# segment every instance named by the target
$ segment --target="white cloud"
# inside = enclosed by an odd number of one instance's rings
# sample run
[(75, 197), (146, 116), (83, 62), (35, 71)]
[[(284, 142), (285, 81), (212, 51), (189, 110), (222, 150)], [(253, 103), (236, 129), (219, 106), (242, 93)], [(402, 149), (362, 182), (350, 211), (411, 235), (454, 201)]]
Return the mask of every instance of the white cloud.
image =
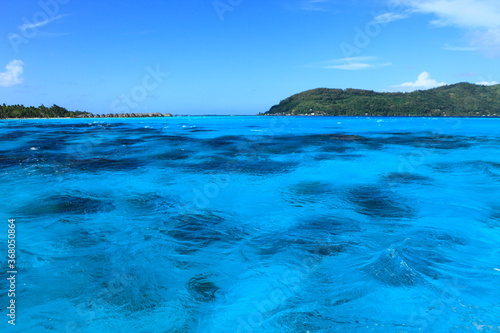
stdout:
[(20, 30), (23, 31), (30, 29), (35, 29), (46, 25), (65, 16), (66, 15), (59, 15), (48, 19), (44, 21), (32, 23), (26, 23), (20, 26), (19, 27)]
[(377, 57), (369, 56), (365, 57), (352, 57), (348, 58), (334, 59), (327, 61), (319, 62), (312, 65), (312, 67), (328, 69), (349, 70), (361, 70), (379, 67), (383, 67), (393, 65), (389, 62), (383, 63), (377, 61)]
[(466, 29), (471, 48), (475, 48), (484, 52), (487, 56), (500, 57), (500, 1), (496, 0), (388, 0), (398, 5), (407, 6), (414, 13), (429, 14), (436, 18), (430, 21), (434, 26), (443, 27), (448, 26)]
[(377, 59), (377, 57), (373, 56), (365, 56), (363, 57), (352, 57), (336, 59), (330, 60), (330, 62), (351, 62), (368, 61), (372, 61)]
[(330, 69), (349, 70), (360, 70), (372, 68), (379, 67), (391, 66), (393, 64), (389, 62), (387, 63), (370, 64), (368, 63), (357, 63), (353, 62), (355, 63), (348, 63), (339, 65), (335, 65), (325, 66), (326, 69)]
[(489, 57), (500, 57), (500, 27), (498, 28), (493, 28), (486, 31), (479, 31), (473, 32), (469, 34), (471, 45), (480, 49)]
[(456, 46), (446, 43), (443, 47), (442, 49), (445, 50), (451, 51), (468, 52), (473, 51), (477, 51), (478, 49), (477, 47), (467, 46)]
[(496, 85), (500, 84), (500, 82), (494, 81), (480, 81), (482, 82), (478, 82), (475, 84), (480, 85), (489, 86)]
[(373, 67), (372, 65), (365, 63), (345, 63), (347, 64), (337, 65), (333, 65), (325, 66), (326, 69), (331, 69), (350, 70), (360, 70), (367, 69)]
[(23, 78), (21, 76), (23, 72), (23, 67), (24, 63), (20, 60), (13, 60), (6, 65), (6, 72), (0, 72), (0, 86), (4, 87), (8, 87), (21, 84), (23, 82)]
[(443, 86), (448, 84), (443, 82), (439, 82), (432, 78), (428, 72), (422, 72), (418, 77), (416, 81), (412, 82), (408, 82), (397, 85), (392, 86), (393, 90), (409, 92), (410, 91), (420, 90), (424, 90), (438, 87)]
[(332, 1), (330, 0), (303, 0), (300, 5), (300, 9), (308, 11), (325, 11), (328, 9), (324, 6), (330, 2)]
[(398, 14), (390, 12), (375, 16), (374, 19), (375, 22), (383, 24), (388, 23), (399, 20), (404, 19), (408, 17), (408, 15), (404, 14)]
[(436, 25), (441, 26), (457, 26), (469, 28), (489, 28), (499, 26), (500, 22), (500, 2), (497, 0), (396, 0), (397, 4), (409, 6), (415, 12), (434, 15), (438, 18), (430, 22)]

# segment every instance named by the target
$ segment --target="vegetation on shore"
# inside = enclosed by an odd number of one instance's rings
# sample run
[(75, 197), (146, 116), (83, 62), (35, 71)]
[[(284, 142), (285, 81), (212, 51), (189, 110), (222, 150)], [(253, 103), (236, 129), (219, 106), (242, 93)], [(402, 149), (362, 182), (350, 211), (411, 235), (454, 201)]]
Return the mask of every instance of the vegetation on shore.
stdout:
[(479, 116), (500, 116), (500, 85), (486, 86), (467, 83), (459, 83), (436, 88), (405, 93), (381, 93), (368, 90), (350, 89), (333, 89), (321, 88), (310, 90), (291, 96), (261, 115), (320, 115), (343, 116), (425, 116), (439, 117), (446, 116), (464, 117)]
[(69, 111), (65, 108), (54, 104), (53, 106), (47, 107), (43, 105), (36, 107), (31, 106), (27, 107), (23, 105), (10, 105), (2, 104), (0, 107), (0, 119), (13, 118), (64, 118), (69, 117), (73, 118), (88, 115), (91, 113), (79, 111)]
[(69, 111), (65, 108), (54, 104), (53, 106), (49, 107), (42, 105), (38, 107), (19, 105), (10, 105), (2, 104), (0, 107), (0, 119), (19, 119), (42, 118), (94, 118), (141, 117), (171, 117), (172, 115), (168, 113), (164, 114), (158, 113), (134, 113), (112, 114), (93, 114), (89, 112), (79, 111)]

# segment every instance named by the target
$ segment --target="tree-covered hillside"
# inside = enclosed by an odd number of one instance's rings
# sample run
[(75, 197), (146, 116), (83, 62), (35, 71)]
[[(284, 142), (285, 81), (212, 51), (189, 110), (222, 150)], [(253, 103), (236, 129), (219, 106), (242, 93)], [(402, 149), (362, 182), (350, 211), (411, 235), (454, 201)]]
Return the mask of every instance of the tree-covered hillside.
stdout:
[(10, 105), (2, 104), (0, 107), (0, 119), (13, 118), (51, 118), (74, 117), (79, 117), (91, 114), (87, 112), (77, 111), (68, 111), (67, 109), (54, 104), (54, 105), (50, 107), (46, 107), (43, 105), (36, 107), (31, 106), (26, 108), (24, 105)]
[(464, 83), (460, 83), (432, 89), (405, 93), (380, 93), (368, 90), (348, 89), (332, 89), (322, 88), (306, 91), (289, 97), (273, 107), (262, 115), (313, 115), (356, 116), (490, 116), (500, 116), (500, 85), (487, 86)]

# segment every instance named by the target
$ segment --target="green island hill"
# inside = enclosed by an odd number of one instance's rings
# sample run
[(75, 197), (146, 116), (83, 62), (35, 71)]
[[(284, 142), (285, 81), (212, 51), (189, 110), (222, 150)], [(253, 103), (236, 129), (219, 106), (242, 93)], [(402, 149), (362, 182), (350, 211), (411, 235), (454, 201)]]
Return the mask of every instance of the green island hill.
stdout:
[(279, 104), (272, 107), (268, 112), (258, 114), (263, 116), (282, 115), (336, 116), (404, 116), (427, 117), (500, 117), (500, 85), (486, 86), (467, 83), (459, 83), (431, 89), (404, 93), (400, 92), (392, 93), (388, 92), (382, 93), (369, 90), (351, 89), (335, 89), (321, 88), (305, 91), (282, 100)]

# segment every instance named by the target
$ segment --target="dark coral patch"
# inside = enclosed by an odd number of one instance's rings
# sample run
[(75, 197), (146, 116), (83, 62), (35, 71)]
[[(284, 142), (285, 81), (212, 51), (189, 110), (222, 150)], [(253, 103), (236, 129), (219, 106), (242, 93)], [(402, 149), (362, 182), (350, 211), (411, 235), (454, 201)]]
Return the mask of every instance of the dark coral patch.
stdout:
[(468, 148), (472, 146), (471, 138), (458, 136), (444, 135), (434, 135), (431, 133), (417, 133), (419, 134), (395, 135), (384, 138), (373, 139), (384, 145), (400, 145), (430, 149), (461, 149)]
[(333, 160), (337, 159), (338, 156), (334, 154), (328, 154), (324, 153), (322, 154), (315, 154), (313, 155), (313, 159), (316, 161), (324, 161)]
[(183, 160), (187, 159), (196, 153), (193, 152), (188, 150), (182, 149), (175, 149), (177, 150), (172, 150), (153, 156), (157, 159), (162, 160)]
[(220, 172), (227, 173), (225, 172), (241, 173), (260, 176), (263, 175), (286, 173), (293, 171), (298, 164), (295, 162), (278, 161), (270, 159), (253, 159), (251, 158), (247, 160), (239, 159), (233, 159), (221, 156), (211, 156), (210, 158), (201, 162), (193, 163), (186, 163), (180, 166), (190, 171), (197, 172), (201, 170), (205, 172)]
[(299, 183), (298, 183), (291, 186), (290, 189), (291, 192), (297, 195), (304, 195), (308, 196), (315, 195), (319, 195), (331, 193), (333, 192), (333, 188), (332, 184), (320, 181), (304, 181)]
[(71, 237), (67, 241), (68, 245), (74, 248), (87, 248), (97, 246), (104, 242), (107, 242), (106, 236), (102, 233), (98, 233), (90, 232), (86, 230), (81, 230), (75, 233), (72, 233)]
[(490, 228), (494, 229), (496, 228), (500, 228), (500, 207), (499, 205), (495, 205), (490, 208), (488, 215), (484, 218), (483, 217), (483, 222)]
[(197, 246), (202, 247), (206, 246), (214, 242), (223, 240), (225, 238), (223, 232), (217, 228), (224, 220), (224, 219), (216, 215), (209, 213), (205, 214), (194, 214), (182, 215), (174, 218), (173, 228), (167, 232), (168, 235), (179, 241), (190, 243)]
[(241, 230), (235, 227), (230, 227), (225, 219), (210, 212), (203, 214), (186, 214), (175, 217), (171, 222), (170, 230), (161, 232), (166, 234), (179, 242), (181, 246), (179, 249), (182, 253), (188, 253), (193, 252), (217, 242), (231, 242), (243, 239), (245, 233)]
[(174, 207), (178, 205), (178, 201), (171, 197), (167, 197), (160, 195), (156, 193), (143, 193), (134, 195), (126, 199), (127, 203), (135, 210), (145, 211), (150, 213), (152, 212), (163, 211), (169, 208)]
[(34, 152), (14, 150), (9, 151), (4, 151), (0, 152), (0, 168), (20, 167), (33, 166), (37, 166), (43, 163), (47, 160), (58, 160), (59, 155), (48, 153)]
[(457, 172), (464, 173), (471, 175), (480, 175), (489, 176), (495, 178), (500, 177), (500, 163), (496, 162), (479, 160), (474, 160), (472, 161), (464, 161), (452, 163), (446, 162), (441, 163), (437, 163), (428, 165), (433, 169), (439, 172), (446, 173), (453, 173)]
[(41, 123), (31, 124), (30, 127), (32, 127), (48, 129), (52, 128), (53, 129), (59, 129), (66, 128), (70, 129), (83, 128), (110, 128), (123, 126), (126, 124), (122, 123), (89, 123), (85, 122), (83, 123), (47, 123), (45, 124)]
[(221, 137), (210, 139), (203, 140), (201, 143), (211, 148), (212, 149), (237, 149), (236, 146), (236, 142), (242, 140), (238, 137), (226, 136), (222, 136), (224, 137)]
[(407, 184), (411, 183), (424, 184), (429, 182), (433, 179), (432, 178), (412, 173), (400, 172), (393, 172), (387, 174), (383, 176), (383, 181), (390, 183), (399, 184)]
[(114, 209), (114, 205), (111, 201), (98, 199), (86, 196), (66, 195), (54, 195), (32, 204), (22, 209), (20, 213), (31, 215), (71, 214), (81, 215), (86, 214), (95, 214), (104, 212), (108, 212)]
[(354, 205), (357, 212), (364, 215), (381, 218), (411, 218), (415, 216), (415, 212), (413, 208), (407, 205), (405, 201), (402, 198), (398, 198), (395, 194), (390, 191), (384, 190), (376, 186), (365, 185), (367, 186), (361, 186), (350, 190), (347, 196), (348, 200)]
[(209, 280), (207, 276), (203, 275), (199, 275), (192, 278), (188, 281), (188, 289), (191, 294), (197, 301), (204, 302), (209, 302), (215, 300), (216, 296), (216, 293), (220, 288), (213, 282)]
[(169, 135), (153, 134), (151, 135), (146, 135), (142, 136), (142, 139), (149, 142), (154, 141), (159, 141), (169, 146), (176, 145), (182, 145), (193, 144), (198, 143), (198, 140), (191, 138), (187, 136), (173, 135)]
[(66, 147), (67, 137), (54, 137), (52, 138), (38, 139), (28, 142), (28, 145), (31, 146), (36, 147), (42, 150), (47, 151), (61, 150), (65, 148)]
[(117, 139), (112, 142), (112, 145), (132, 145), (144, 142), (146, 140), (141, 139), (137, 139), (119, 138), (121, 139)]
[(348, 233), (356, 232), (360, 232), (361, 230), (359, 223), (357, 221), (347, 218), (330, 216), (326, 215), (319, 215), (304, 221), (298, 227), (299, 230), (304, 230), (312, 232), (327, 233), (333, 235), (340, 235)]
[(0, 154), (0, 168), (2, 168), (2, 169), (11, 167), (18, 166), (24, 161), (24, 159), (20, 157), (10, 156), (12, 157), (2, 156)]
[(70, 160), (68, 166), (72, 168), (84, 171), (89, 171), (93, 172), (100, 171), (124, 171), (137, 169), (143, 165), (143, 163), (136, 159), (121, 159), (93, 158), (88, 159)]
[(291, 251), (298, 253), (317, 256), (319, 258), (326, 256), (330, 256), (337, 255), (345, 250), (347, 246), (347, 244), (340, 242), (336, 242), (332, 240), (329, 233), (314, 234), (309, 230), (298, 229), (292, 230), (282, 234), (278, 237), (275, 236), (258, 238), (253, 240), (252, 244), (257, 250), (260, 255), (269, 256), (275, 255), (279, 253)]
[(329, 201), (329, 196), (334, 194), (335, 190), (332, 184), (326, 182), (320, 181), (304, 181), (291, 185), (287, 190), (283, 192), (284, 199), (298, 207), (306, 206), (318, 202), (325, 202)]
[(4, 133), (0, 134), (0, 140), (6, 140), (4, 141), (10, 140), (8, 141), (13, 140), (24, 137), (31, 134), (35, 134), (37, 132), (32, 131), (28, 131), (30, 132), (28, 133), (24, 131), (10, 131), (12, 132)]

